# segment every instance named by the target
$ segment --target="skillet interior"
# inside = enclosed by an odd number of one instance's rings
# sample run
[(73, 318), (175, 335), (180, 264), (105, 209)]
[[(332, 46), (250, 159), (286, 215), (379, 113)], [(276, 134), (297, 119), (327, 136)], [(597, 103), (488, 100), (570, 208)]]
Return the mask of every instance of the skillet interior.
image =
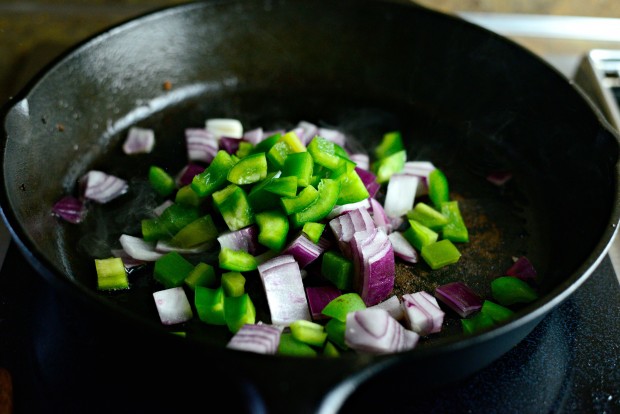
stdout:
[[(463, 200), (462, 211), (470, 227), (472, 242), (463, 247), (460, 265), (430, 274), (423, 264), (399, 273), (400, 294), (415, 287), (429, 288), (459, 278), (486, 296), (490, 281), (509, 266), (512, 256), (526, 254), (539, 270), (541, 291), (547, 296), (521, 313), (525, 315), (561, 296), (597, 261), (613, 234), (617, 216), (617, 138), (602, 126), (590, 106), (560, 74), (515, 44), (457, 19), (420, 8), (380, 2), (343, 2), (304, 0), (273, 2), (211, 2), (185, 6), (150, 15), (110, 31), (76, 49), (42, 75), (6, 118), (7, 140), (3, 149), (4, 211), (14, 232), (53, 280), (70, 281), (73, 290), (116, 314), (130, 314), (140, 322), (161, 329), (148, 294), (154, 287), (146, 278), (138, 278), (131, 292), (108, 295), (96, 294), (92, 256), (116, 240), (123, 224), (137, 224), (140, 207), (120, 200), (100, 210), (100, 214), (132, 218), (119, 224), (93, 214), (82, 228), (60, 224), (48, 210), (61, 195), (75, 191), (75, 182), (86, 170), (97, 167), (126, 178), (143, 178), (149, 164), (159, 164), (177, 172), (184, 164), (183, 128), (203, 125), (206, 117), (239, 117), (248, 128), (290, 125), (301, 119), (343, 128), (369, 149), (383, 132), (399, 128), (407, 139), (408, 159), (430, 160), (446, 171), (455, 195)], [(131, 124), (154, 128), (158, 139), (155, 154), (128, 161), (119, 148)], [(197, 323), (188, 328), (203, 343), (221, 343), (226, 333)], [(504, 190), (493, 187), (483, 177), (494, 169), (510, 169), (515, 177)], [(455, 322), (443, 337), (449, 343), (458, 340), (459, 327)], [(161, 89), (164, 80), (173, 83), (170, 93)], [(143, 208), (154, 200), (140, 199)]]

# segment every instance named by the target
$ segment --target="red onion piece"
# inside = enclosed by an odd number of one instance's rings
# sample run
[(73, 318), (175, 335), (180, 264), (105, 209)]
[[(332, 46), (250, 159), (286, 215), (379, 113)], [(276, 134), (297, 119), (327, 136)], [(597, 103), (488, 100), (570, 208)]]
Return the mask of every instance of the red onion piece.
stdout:
[(365, 199), (358, 202), (351, 203), (342, 205), (336, 205), (332, 210), (327, 216), (327, 219), (332, 219), (343, 214), (348, 212), (354, 210), (361, 208), (368, 210), (370, 207), (370, 203), (369, 199)]
[(55, 203), (52, 208), (52, 213), (57, 216), (68, 222), (75, 224), (82, 222), (86, 215), (87, 209), (82, 201), (72, 196), (65, 196)]
[(309, 286), (305, 288), (312, 319), (315, 320), (327, 319), (328, 317), (322, 314), (322, 311), (326, 305), (334, 299), (343, 293), (333, 285), (327, 285), (317, 287)]
[(213, 134), (218, 140), (224, 136), (234, 138), (241, 138), (243, 135), (243, 127), (240, 121), (236, 119), (224, 118), (212, 118), (206, 120), (205, 125), (205, 129)]
[(235, 333), (228, 343), (226, 348), (237, 350), (271, 355), (277, 352), (282, 331), (282, 328), (274, 325), (264, 324), (245, 324)]
[(127, 254), (124, 249), (111, 249), (111, 252), (114, 257), (117, 257), (122, 259), (125, 269), (129, 271), (129, 270), (145, 265), (147, 262), (143, 260), (139, 260), (132, 257)]
[(219, 149), (219, 143), (215, 135), (205, 129), (197, 128), (187, 128), (185, 131), (185, 138), (187, 150), (187, 154), (189, 162), (196, 161), (210, 163)]
[(318, 130), (317, 134), (323, 138), (329, 141), (333, 142), (344, 148), (346, 139), (345, 135), (341, 131), (334, 129), (320, 127)]
[(311, 321), (311, 317), (299, 266), (292, 255), (280, 255), (263, 263), (258, 265), (258, 270), (265, 292), (271, 316), (271, 322), (276, 325), (288, 326), (290, 323), (300, 319)]
[(239, 142), (240, 144), (241, 140), (242, 139), (223, 136), (219, 139), (219, 148), (225, 151), (229, 154), (235, 154), (237, 151), (239, 147)]
[(370, 162), (369, 155), (364, 153), (352, 153), (349, 157), (351, 161), (355, 162), (356, 163), (356, 167), (367, 171), (368, 170), (370, 169)]
[(324, 250), (320, 245), (313, 242), (304, 234), (300, 233), (284, 248), (281, 254), (286, 255), (292, 255), (298, 263), (299, 267), (303, 269), (318, 258), (322, 254)]
[(128, 185), (126, 181), (115, 176), (107, 174), (101, 171), (91, 170), (81, 177), (80, 184), (83, 190), (83, 194), (85, 198), (89, 199), (102, 204), (106, 203), (124, 194), (128, 191)]
[(376, 199), (372, 198), (370, 200), (370, 207), (369, 211), (372, 213), (372, 217), (376, 227), (383, 230), (388, 234), (390, 234), (393, 228), (392, 221), (387, 215), (382, 205)]
[(154, 261), (160, 258), (164, 254), (156, 250), (156, 242), (147, 242), (140, 238), (126, 234), (122, 234), (119, 239), (121, 245), (126, 254), (137, 260), (146, 261)]
[(428, 161), (407, 161), (403, 169), (402, 173), (419, 177), (420, 179), (416, 192), (416, 196), (420, 196), (428, 194), (428, 178), (431, 172), (436, 169), (433, 163)]
[(258, 254), (259, 252), (263, 250), (263, 247), (258, 241), (259, 228), (255, 225), (251, 225), (241, 229), (233, 231), (227, 231), (220, 234), (217, 239), (221, 248), (229, 248), (233, 250), (242, 250), (254, 255)]
[(176, 183), (178, 187), (182, 187), (191, 184), (191, 183), (195, 175), (202, 173), (204, 171), (205, 167), (199, 164), (193, 163), (189, 163), (181, 169), (175, 178)]
[(505, 271), (506, 275), (516, 277), (530, 283), (536, 281), (537, 271), (527, 257), (522, 256), (516, 259), (514, 263), (510, 268)]
[(376, 175), (370, 171), (356, 166), (355, 170), (360, 178), (364, 184), (369, 194), (369, 197), (373, 198), (377, 193), (381, 187), (381, 184), (378, 183), (376, 179)]
[(153, 295), (158, 314), (163, 325), (171, 325), (185, 322), (193, 318), (193, 314), (192, 309), (183, 287), (176, 287), (154, 292)]
[(124, 153), (129, 155), (138, 154), (150, 153), (154, 147), (155, 141), (155, 135), (153, 130), (151, 129), (136, 127), (131, 127), (128, 132), (127, 136), (123, 145), (123, 149)]
[(394, 319), (399, 320), (404, 319), (404, 310), (401, 301), (397, 295), (392, 295), (387, 299), (375, 305), (369, 307), (369, 309), (375, 309), (377, 308), (386, 310)]
[(393, 248), (395, 256), (398, 257), (404, 261), (411, 263), (418, 263), (418, 254), (415, 249), (403, 235), (401, 232), (393, 232), (388, 235)]
[(306, 146), (318, 133), (319, 129), (315, 124), (305, 121), (300, 121), (297, 125), (294, 130), (296, 134), (302, 143)]
[(244, 133), (242, 138), (246, 141), (254, 145), (255, 145), (262, 141), (264, 137), (263, 130), (261, 127), (248, 131)]
[(337, 240), (341, 251), (347, 257), (352, 257), (350, 242), (353, 236), (357, 232), (364, 232), (375, 228), (375, 224), (367, 209), (363, 208), (359, 208), (341, 215), (329, 221), (328, 223), (333, 233)]
[(153, 209), (153, 215), (155, 216), (159, 216), (170, 206), (175, 203), (172, 200), (168, 199), (164, 201), (159, 205)]
[(347, 315), (345, 335), (345, 343), (352, 349), (362, 353), (381, 354), (400, 352), (412, 349), (417, 345), (420, 337), (417, 333), (406, 329), (384, 309), (368, 308), (367, 309), (351, 312)]
[(393, 248), (386, 234), (383, 231), (376, 229), (364, 232), (356, 232), (351, 241), (351, 246), (355, 271), (355, 288), (367, 306), (372, 306), (384, 300), (392, 291), (394, 287), (395, 277), (395, 262)]
[(465, 318), (471, 314), (481, 309), (482, 305), (482, 299), (468, 286), (462, 282), (453, 282), (437, 287), (435, 291), (435, 297), (463, 318)]
[(418, 184), (419, 182), (419, 177), (406, 174), (398, 173), (392, 175), (389, 180), (387, 186), (387, 191), (383, 207), (387, 216), (390, 218), (400, 217), (406, 215), (407, 212), (413, 208)]
[(488, 181), (497, 186), (502, 186), (508, 182), (512, 177), (512, 173), (507, 171), (494, 171), (490, 173), (486, 177)]
[(436, 333), (441, 331), (445, 314), (434, 297), (426, 292), (423, 291), (414, 293), (402, 295), (402, 304), (406, 321), (409, 328), (423, 337), (431, 333)]

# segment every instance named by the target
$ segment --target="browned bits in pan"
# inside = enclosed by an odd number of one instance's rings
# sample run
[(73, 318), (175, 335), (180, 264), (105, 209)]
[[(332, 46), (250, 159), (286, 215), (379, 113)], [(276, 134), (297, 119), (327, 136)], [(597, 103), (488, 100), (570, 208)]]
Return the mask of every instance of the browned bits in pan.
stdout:
[(0, 414), (13, 414), (13, 388), (11, 375), (9, 371), (4, 368), (0, 368)]
[(167, 91), (171, 90), (172, 88), (172, 83), (169, 81), (165, 81), (163, 84), (163, 89)]

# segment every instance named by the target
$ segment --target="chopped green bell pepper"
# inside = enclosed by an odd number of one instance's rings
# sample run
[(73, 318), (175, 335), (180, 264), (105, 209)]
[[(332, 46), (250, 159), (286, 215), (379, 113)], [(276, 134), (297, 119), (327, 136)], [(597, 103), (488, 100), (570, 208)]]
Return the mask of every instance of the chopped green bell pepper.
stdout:
[(514, 276), (503, 276), (494, 279), (491, 283), (492, 296), (496, 299), (499, 304), (506, 306), (514, 304), (531, 302), (537, 299), (538, 295), (534, 289), (526, 282)]
[(338, 357), (340, 356), (340, 352), (336, 346), (331, 342), (330, 341), (326, 341), (323, 351), (323, 355), (327, 357)]
[(346, 293), (339, 296), (334, 299), (327, 304), (322, 311), (322, 314), (331, 318), (336, 319), (344, 323), (346, 322), (346, 317), (349, 312), (366, 309), (366, 304), (358, 293), (350, 292), (352, 293)]
[(255, 257), (243, 250), (234, 250), (227, 248), (222, 248), (219, 253), (218, 258), (220, 268), (240, 272), (256, 270), (258, 265)]
[(374, 151), (376, 159), (383, 159), (397, 152), (401, 151), (405, 149), (402, 139), (402, 134), (398, 131), (393, 131), (384, 134), (381, 141), (379, 145), (375, 147)]
[(308, 145), (307, 150), (312, 156), (314, 163), (327, 168), (330, 170), (336, 170), (341, 164), (341, 156), (345, 155), (346, 158), (346, 152), (339, 145), (320, 136), (315, 136)]
[[(283, 197), (295, 197), (297, 194), (297, 183), (298, 179), (294, 176), (285, 176), (283, 177), (275, 178), (271, 180), (264, 188), (267, 192)], [(276, 200), (278, 199), (271, 196), (267, 196)]]
[(231, 170), (235, 163), (232, 157), (224, 150), (219, 150), (207, 168), (201, 173), (196, 175), (192, 180), (191, 187), (200, 197), (205, 197), (210, 195), (224, 187), (226, 184), (229, 171)]
[(424, 202), (417, 202), (413, 209), (412, 209), (407, 212), (407, 218), (418, 222), (436, 232), (442, 229), (448, 222), (448, 217)]
[(276, 133), (264, 139), (255, 145), (251, 152), (251, 154), (262, 152), (267, 153), (281, 138), (282, 134)]
[(282, 197), (280, 200), (283, 208), (287, 215), (299, 212), (307, 208), (318, 200), (319, 192), (313, 185), (309, 185), (302, 190), (301, 190), (297, 196), (293, 197)]
[(369, 193), (367, 188), (355, 170), (350, 171), (338, 177), (341, 184), (338, 200), (336, 202), (337, 205), (341, 205), (353, 203), (361, 201), (369, 197)]
[(277, 208), (281, 205), (278, 197), (273, 197), (272, 193), (266, 190), (267, 186), (281, 175), (281, 171), (274, 171), (268, 173), (264, 179), (253, 186), (247, 196), (249, 204), (255, 212)]
[(376, 160), (371, 167), (372, 171), (376, 176), (377, 182), (381, 184), (387, 183), (392, 175), (403, 170), (406, 160), (406, 150), (401, 150), (381, 159)]
[(482, 312), (478, 312), (472, 317), (465, 319), (461, 319), (461, 323), (462, 327), (464, 333), (469, 334), (473, 334), (493, 327), (495, 324), (492, 318), (487, 314)]
[(266, 155), (272, 170), (283, 170), (285, 163), (285, 161), (289, 154), (306, 151), (306, 148), (293, 131), (290, 131), (279, 138), (279, 139), (269, 150)]
[(165, 254), (155, 261), (154, 266), (154, 279), (160, 283), (166, 288), (171, 288), (181, 286), (194, 268), (194, 265), (186, 259), (179, 253), (174, 251), (173, 251)]
[(226, 325), (224, 310), (224, 290), (221, 286), (215, 289), (196, 285), (194, 297), (194, 303), (199, 319), (204, 323), (216, 325)]
[(323, 346), (327, 338), (327, 333), (326, 333), (323, 325), (313, 322), (305, 320), (297, 320), (290, 323), (290, 328), (292, 336), (297, 340), (312, 346), (321, 347)]
[(436, 209), (441, 210), (441, 203), (444, 202), (450, 201), (449, 190), (449, 186), (447, 178), (441, 170), (436, 168), (429, 174), (428, 181), (428, 185), (429, 197), (431, 200), (433, 205)]
[(501, 305), (495, 303), (489, 300), (484, 300), (481, 310), (481, 312), (486, 314), (496, 323), (500, 323), (505, 321), (509, 319), (514, 315), (514, 311)]
[(215, 268), (211, 265), (203, 262), (199, 262), (192, 270), (184, 280), (185, 283), (190, 289), (195, 291), (195, 288), (198, 286), (208, 287), (212, 288), (216, 287), (217, 281), (217, 277), (215, 272)]
[(150, 166), (148, 174), (148, 178), (152, 188), (160, 195), (165, 197), (171, 194), (176, 188), (176, 184), (174, 178), (169, 174), (162, 168), (158, 166)]
[(206, 243), (214, 242), (219, 235), (218, 229), (216, 227), (211, 215), (207, 214), (199, 218), (188, 224), (176, 233), (171, 240), (172, 244), (184, 248), (188, 248)]
[(121, 258), (111, 257), (112, 258), (100, 259), (95, 259), (95, 263), (97, 276), (97, 288), (100, 290), (108, 290), (127, 289), (129, 286), (127, 273)]
[(318, 243), (321, 237), (326, 226), (326, 223), (309, 222), (305, 222), (302, 228), (302, 232), (314, 243)]
[(214, 203), (229, 229), (233, 231), (243, 228), (255, 223), (255, 217), (252, 209), (250, 205), (245, 191), (240, 187), (235, 184), (231, 184), (221, 190), (216, 192), (212, 195)]
[(354, 274), (354, 269), (353, 262), (343, 256), (343, 254), (335, 250), (325, 251), (322, 257), (321, 268), (321, 275), (334, 284), (339, 290), (352, 290)]
[(175, 196), (175, 203), (176, 203), (192, 207), (199, 207), (204, 199), (199, 196), (193, 189), (190, 184), (189, 184), (180, 188), (177, 192)]
[(224, 290), (225, 296), (240, 296), (245, 293), (245, 285), (246, 279), (241, 273), (237, 272), (227, 272), (222, 274), (221, 280), (221, 284)]
[(437, 241), (439, 237), (438, 233), (420, 223), (415, 220), (409, 220), (410, 225), (403, 233), (403, 235), (412, 246), (419, 251), (425, 246)]
[(267, 211), (260, 212), (255, 215), (256, 223), (258, 225), (259, 229), (258, 239), (259, 243), (277, 252), (281, 251), (286, 243), (289, 229), (289, 221), (287, 215), (280, 210), (269, 210)]
[(451, 241), (446, 239), (445, 239), (423, 246), (421, 250), (421, 256), (430, 267), (435, 270), (448, 265), (456, 263), (461, 258), (461, 254)]
[(239, 296), (228, 296), (224, 295), (224, 318), (229, 329), (232, 333), (236, 333), (244, 324), (255, 324), (256, 312), (255, 307), (248, 293), (244, 293)]
[(293, 213), (291, 217), (292, 223), (295, 228), (301, 227), (304, 223), (312, 221), (315, 222), (319, 221), (326, 217), (332, 210), (336, 204), (339, 196), (341, 183), (337, 180), (327, 179), (322, 179), (318, 186), (318, 197), (316, 201), (304, 209), (296, 213)]
[(346, 326), (346, 322), (341, 321), (335, 318), (332, 318), (325, 324), (325, 328), (329, 342), (333, 343), (338, 347), (343, 350), (347, 350), (350, 348), (346, 345), (345, 338)]
[(448, 223), (442, 228), (442, 238), (450, 240), (454, 242), (469, 242), (469, 236), (468, 231), (460, 212), (458, 201), (449, 201), (445, 202), (441, 202), (441, 213), (448, 218)]
[(245, 185), (255, 183), (265, 178), (267, 174), (267, 160), (265, 154), (262, 152), (250, 155), (239, 160), (228, 172), (227, 178), (231, 183), (239, 185)]
[(296, 186), (305, 187), (310, 184), (310, 179), (311, 179), (314, 167), (314, 161), (311, 154), (306, 151), (289, 154), (285, 160), (282, 172), (283, 176), (293, 176), (297, 178)]
[(295, 356), (308, 357), (314, 357), (318, 354), (316, 350), (309, 345), (303, 342), (296, 340), (291, 333), (282, 333), (280, 337), (280, 341), (278, 347), (278, 354), (283, 355)]

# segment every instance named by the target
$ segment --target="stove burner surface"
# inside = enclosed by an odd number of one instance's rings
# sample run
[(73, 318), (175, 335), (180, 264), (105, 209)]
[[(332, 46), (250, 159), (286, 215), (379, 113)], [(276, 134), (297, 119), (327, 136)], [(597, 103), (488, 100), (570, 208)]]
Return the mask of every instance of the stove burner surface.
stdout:
[[(177, 371), (173, 355), (153, 355), (146, 342), (131, 341), (125, 349), (108, 349), (118, 341), (109, 340), (105, 325), (98, 322), (85, 324), (63, 316), (72, 309), (26, 263), (16, 247), (12, 245), (0, 276), (0, 366), (7, 368), (13, 375), (15, 413), (178, 412), (184, 408), (184, 397), (203, 395), (205, 408), (213, 397), (224, 401), (232, 412), (264, 412), (260, 398), (254, 394), (252, 386), (233, 378), (211, 378), (208, 372), (196, 373), (205, 380), (196, 384)], [(379, 412), (407, 412), (414, 410), (418, 413), (444, 412), (559, 413), (620, 413), (620, 289), (609, 258), (605, 258), (601, 265), (578, 291), (552, 312), (520, 343), (493, 364), (464, 381), (421, 393), (409, 388), (405, 377), (371, 379), (352, 394), (341, 409), (340, 413)], [(92, 370), (131, 363), (131, 369), (119, 370), (116, 378), (92, 378)], [(396, 401), (392, 410), (386, 408), (385, 401)], [(404, 396), (393, 400), (390, 395)], [(93, 328), (84, 331), (84, 324)]]

